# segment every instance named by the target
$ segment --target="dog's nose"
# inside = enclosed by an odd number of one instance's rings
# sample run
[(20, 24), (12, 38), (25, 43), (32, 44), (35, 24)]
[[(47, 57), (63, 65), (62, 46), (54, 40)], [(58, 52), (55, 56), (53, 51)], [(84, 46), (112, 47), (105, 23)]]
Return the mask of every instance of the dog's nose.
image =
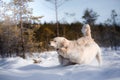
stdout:
[(60, 48), (55, 49), (58, 51), (59, 49)]

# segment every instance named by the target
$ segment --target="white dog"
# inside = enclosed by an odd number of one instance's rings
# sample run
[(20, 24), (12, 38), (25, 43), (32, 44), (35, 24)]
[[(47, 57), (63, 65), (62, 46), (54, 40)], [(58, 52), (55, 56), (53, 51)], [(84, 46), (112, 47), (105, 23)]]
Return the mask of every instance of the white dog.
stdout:
[(92, 39), (91, 34), (90, 26), (88, 25), (86, 25), (82, 27), (82, 33), (85, 35), (77, 40), (72, 41), (70, 40), (65, 39), (67, 38), (61, 37), (57, 37), (53, 39), (54, 40), (50, 42), (50, 45), (54, 47), (56, 49), (57, 49), (59, 56), (60, 54), (59, 59), (62, 64), (65, 62), (65, 65), (67, 62), (67, 64), (71, 63), (84, 64), (89, 64), (95, 57), (99, 63), (100, 65), (101, 63), (101, 52), (100, 48), (94, 40)]
[(59, 55), (58, 58), (59, 58), (59, 62), (63, 65), (66, 65), (71, 64), (70, 60), (62, 56), (61, 54), (63, 54), (63, 51), (60, 51), (61, 48), (64, 47), (64, 44), (63, 44), (66, 39), (67, 38), (61, 37), (57, 37), (55, 38), (51, 41), (50, 42), (50, 46), (53, 46), (55, 48)]

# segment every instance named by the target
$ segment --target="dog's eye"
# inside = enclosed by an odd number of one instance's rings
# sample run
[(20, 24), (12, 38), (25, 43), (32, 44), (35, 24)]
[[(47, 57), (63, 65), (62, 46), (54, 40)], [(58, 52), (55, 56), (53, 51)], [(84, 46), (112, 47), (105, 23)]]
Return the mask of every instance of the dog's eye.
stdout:
[(56, 42), (55, 40), (54, 42)]

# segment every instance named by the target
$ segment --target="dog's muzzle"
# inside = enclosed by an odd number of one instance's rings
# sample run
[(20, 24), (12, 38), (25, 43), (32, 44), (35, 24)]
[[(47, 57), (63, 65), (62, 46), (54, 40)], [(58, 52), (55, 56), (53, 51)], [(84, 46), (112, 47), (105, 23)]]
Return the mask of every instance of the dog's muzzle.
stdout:
[(60, 48), (55, 49), (58, 51), (59, 49)]

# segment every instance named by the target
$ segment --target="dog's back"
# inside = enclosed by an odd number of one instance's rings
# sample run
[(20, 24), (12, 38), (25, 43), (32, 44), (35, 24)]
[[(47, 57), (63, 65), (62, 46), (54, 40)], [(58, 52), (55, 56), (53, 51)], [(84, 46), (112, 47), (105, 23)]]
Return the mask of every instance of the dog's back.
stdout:
[(99, 46), (95, 43), (95, 42), (87, 46), (81, 46), (77, 45), (79, 46), (74, 46), (74, 44), (69, 45), (68, 49), (63, 48), (62, 50), (64, 54), (62, 55), (67, 58), (71, 61), (71, 62), (79, 64), (90, 64), (88, 63), (92, 62), (92, 61), (95, 57), (99, 63), (100, 65), (101, 63), (101, 55)]
[(89, 46), (85, 46), (84, 50), (82, 51), (81, 51), (80, 55), (81, 53), (80, 59), (82, 60), (80, 61), (86, 64), (90, 64), (88, 63), (92, 62), (92, 61), (95, 57), (100, 65), (101, 63), (101, 51), (98, 45), (94, 42), (95, 43), (90, 44)]

